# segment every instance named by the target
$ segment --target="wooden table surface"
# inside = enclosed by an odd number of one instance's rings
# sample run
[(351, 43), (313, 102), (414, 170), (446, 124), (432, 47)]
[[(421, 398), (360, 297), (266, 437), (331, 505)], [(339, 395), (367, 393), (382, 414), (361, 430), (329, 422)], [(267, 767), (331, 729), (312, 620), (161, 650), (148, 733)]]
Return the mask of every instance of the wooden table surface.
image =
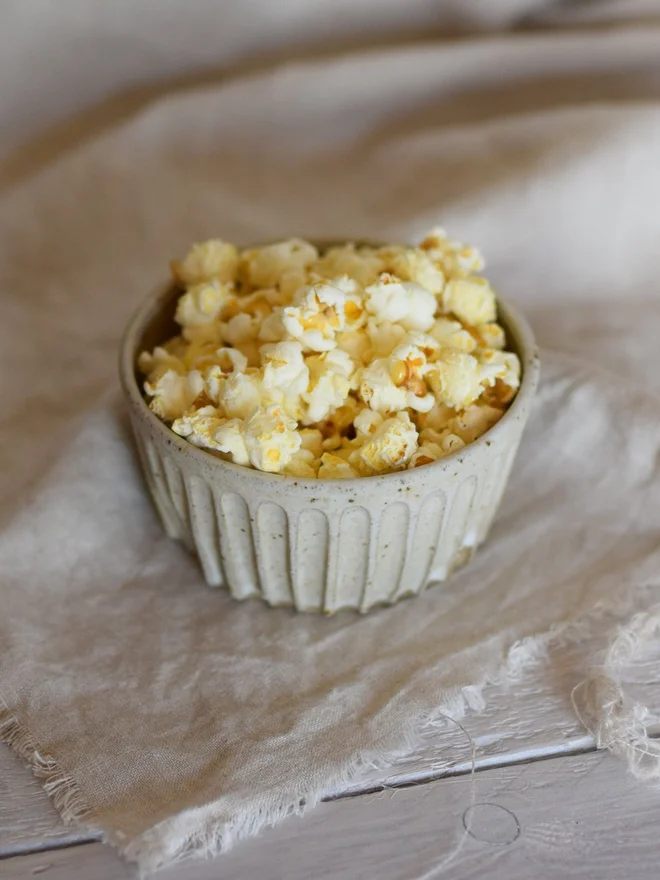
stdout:
[[(550, 663), (529, 670), (523, 680), (507, 688), (491, 686), (486, 710), (463, 719), (463, 730), (453, 723), (429, 733), (420, 747), (387, 772), (370, 771), (360, 782), (328, 793), (325, 801), (304, 816), (292, 818), (214, 860), (187, 862), (159, 873), (161, 880), (347, 880), (377, 877), (381, 880), (429, 880), (433, 877), (521, 880), (568, 877), (613, 880), (657, 877), (660, 854), (660, 789), (634, 780), (615, 756), (596, 750), (594, 740), (577, 719), (570, 703), (570, 692), (584, 674), (584, 660), (592, 645), (552, 655)], [(50, 880), (125, 880), (137, 877), (135, 868), (124, 863), (114, 851), (86, 831), (63, 824), (40, 786), (7, 747), (0, 745), (0, 877), (15, 880), (38, 877)], [(660, 659), (648, 657), (629, 676), (632, 693), (654, 709), (660, 704)]]

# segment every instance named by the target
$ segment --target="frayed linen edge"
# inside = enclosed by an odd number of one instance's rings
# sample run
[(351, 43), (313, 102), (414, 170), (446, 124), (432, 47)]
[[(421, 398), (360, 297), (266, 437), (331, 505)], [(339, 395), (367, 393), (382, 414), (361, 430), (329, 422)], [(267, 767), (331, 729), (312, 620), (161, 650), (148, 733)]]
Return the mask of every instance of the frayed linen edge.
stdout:
[[(425, 732), (448, 722), (458, 723), (467, 713), (480, 714), (487, 706), (482, 692), (491, 685), (513, 685), (523, 674), (546, 656), (551, 648), (567, 646), (588, 635), (592, 626), (608, 616), (631, 614), (642, 593), (657, 585), (643, 584), (629, 589), (623, 597), (595, 605), (590, 612), (575, 619), (556, 624), (544, 633), (531, 635), (512, 642), (500, 662), (485, 674), (479, 683), (447, 691), (441, 698), (438, 707), (411, 721), (396, 737), (396, 744), (390, 743), (361, 752), (330, 776), (319, 777), (314, 784), (289, 794), (276, 803), (269, 801), (260, 807), (240, 811), (228, 822), (215, 813), (220, 801), (184, 811), (155, 825), (128, 843), (101, 827), (74, 779), (62, 770), (54, 759), (41, 751), (32, 736), (0, 697), (0, 741), (6, 742), (30, 768), (52, 800), (64, 822), (80, 824), (99, 836), (102, 841), (115, 846), (123, 857), (137, 864), (142, 877), (188, 859), (213, 857), (293, 815), (302, 815), (319, 803), (328, 791), (340, 788), (357, 780), (365, 768), (388, 770), (402, 757), (420, 745)], [(578, 717), (594, 738), (597, 748), (606, 748), (618, 755), (638, 778), (657, 778), (660, 774), (660, 750), (651, 772), (646, 759), (644, 774), (637, 763), (640, 750), (648, 757), (648, 739), (640, 725), (646, 717), (644, 707), (634, 706), (623, 713), (623, 696), (617, 681), (616, 664), (633, 659), (635, 647), (648, 635), (660, 632), (660, 609), (638, 613), (626, 624), (620, 623), (606, 651), (607, 664), (604, 668), (600, 657), (593, 675), (580, 683), (591, 697), (588, 703), (590, 725), (572, 699)], [(597, 704), (601, 696), (606, 697), (605, 705)]]
[(0, 693), (0, 741), (6, 743), (31, 770), (51, 799), (62, 820), (67, 824), (79, 823), (94, 831), (101, 831), (95, 824), (94, 813), (88, 805), (75, 779), (64, 771), (53, 758), (42, 751), (29, 732), (9, 708)]

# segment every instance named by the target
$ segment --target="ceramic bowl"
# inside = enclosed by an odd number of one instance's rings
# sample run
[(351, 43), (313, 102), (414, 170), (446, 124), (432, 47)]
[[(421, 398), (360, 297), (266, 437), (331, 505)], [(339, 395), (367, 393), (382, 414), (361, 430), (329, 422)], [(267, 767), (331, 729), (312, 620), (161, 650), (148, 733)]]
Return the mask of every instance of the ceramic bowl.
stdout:
[(183, 440), (150, 411), (144, 399), (136, 364), (139, 353), (160, 344), (178, 332), (173, 317), (180, 290), (169, 284), (158, 289), (132, 316), (121, 343), (120, 376), (147, 485), (168, 536), (180, 541), (198, 557), (207, 584), (227, 588), (236, 599), (259, 597), (272, 606), (293, 605), (297, 610), (331, 613), (343, 608), (363, 611), (419, 593), (429, 584), (445, 581), (457, 567), (465, 565), (486, 536), (501, 499), (530, 410), (539, 376), (538, 354), (531, 330), (518, 311), (499, 298), (499, 321), (506, 330), (508, 346), (519, 355), (522, 366), (522, 384), (511, 406), (497, 424), (476, 441), (437, 462), (396, 473), (349, 480), (314, 480), (269, 474), (223, 461)]

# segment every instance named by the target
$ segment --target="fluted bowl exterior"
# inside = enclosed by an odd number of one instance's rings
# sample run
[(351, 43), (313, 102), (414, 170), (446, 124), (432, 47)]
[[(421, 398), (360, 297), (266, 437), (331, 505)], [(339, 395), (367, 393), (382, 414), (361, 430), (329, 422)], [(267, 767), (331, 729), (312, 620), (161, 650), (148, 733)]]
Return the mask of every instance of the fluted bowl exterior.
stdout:
[(445, 581), (456, 568), (465, 564), (486, 536), (501, 499), (531, 407), (539, 375), (538, 353), (529, 327), (517, 311), (499, 299), (499, 319), (507, 332), (508, 342), (522, 360), (522, 383), (515, 400), (499, 422), (477, 441), (437, 462), (397, 473), (349, 480), (313, 480), (269, 474), (229, 463), (195, 447), (174, 433), (149, 410), (138, 384), (136, 365), (138, 353), (159, 343), (175, 332), (172, 320), (178, 291), (169, 284), (155, 293), (134, 315), (121, 342), (120, 374), (146, 482), (167, 534), (185, 544), (198, 558), (207, 584), (226, 587), (236, 599), (259, 597), (272, 606), (291, 605), (298, 610), (330, 613), (347, 608), (362, 611), (418, 593), (430, 583)]

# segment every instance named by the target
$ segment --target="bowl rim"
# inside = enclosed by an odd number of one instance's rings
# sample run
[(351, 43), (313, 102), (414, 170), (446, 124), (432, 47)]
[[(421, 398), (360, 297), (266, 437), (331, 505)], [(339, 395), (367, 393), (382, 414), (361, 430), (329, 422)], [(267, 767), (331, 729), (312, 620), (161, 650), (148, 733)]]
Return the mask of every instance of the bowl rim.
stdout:
[[(136, 378), (137, 342), (145, 326), (170, 300), (174, 286), (171, 280), (157, 286), (133, 312), (121, 337), (119, 353), (119, 375), (122, 391), (129, 405), (151, 425), (166, 442), (203, 464), (217, 468), (219, 473), (223, 471), (281, 486), (285, 485), (306, 488), (323, 486), (325, 490), (336, 484), (349, 488), (369, 485), (396, 477), (404, 482), (418, 478), (420, 470), (430, 475), (433, 470), (442, 469), (463, 458), (477, 454), (485, 446), (490, 446), (494, 437), (503, 430), (503, 425), (519, 417), (525, 417), (533, 399), (539, 381), (540, 363), (537, 345), (531, 327), (518, 309), (497, 294), (498, 320), (504, 324), (508, 335), (513, 336), (520, 355), (522, 371), (520, 386), (513, 401), (500, 420), (476, 440), (438, 460), (418, 468), (339, 480), (324, 480), (269, 473), (223, 460), (192, 444), (178, 435), (149, 408)], [(330, 242), (311, 239), (311, 243), (322, 249), (347, 243), (334, 240)], [(355, 244), (381, 246), (381, 244), (361, 240)]]

